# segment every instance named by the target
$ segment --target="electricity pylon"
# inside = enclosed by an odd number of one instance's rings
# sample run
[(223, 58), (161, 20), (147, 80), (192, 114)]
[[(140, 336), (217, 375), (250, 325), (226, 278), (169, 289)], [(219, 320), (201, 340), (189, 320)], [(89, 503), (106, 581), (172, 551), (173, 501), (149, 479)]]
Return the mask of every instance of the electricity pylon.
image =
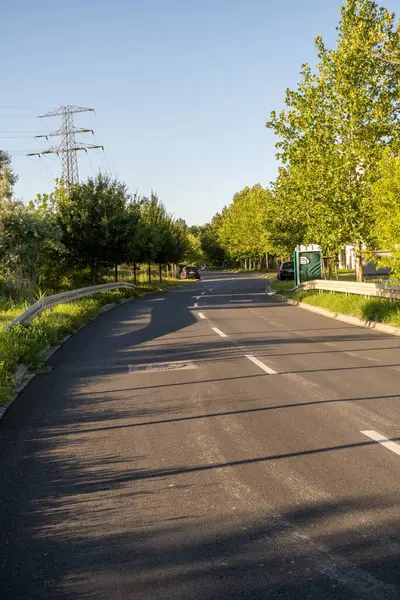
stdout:
[(84, 128), (78, 129), (74, 127), (73, 114), (83, 112), (94, 112), (95, 109), (79, 107), (68, 105), (63, 105), (58, 109), (40, 116), (42, 118), (61, 116), (62, 120), (61, 128), (53, 133), (35, 136), (37, 138), (45, 137), (47, 139), (53, 136), (60, 136), (61, 140), (60, 144), (43, 151), (29, 153), (28, 156), (40, 156), (48, 154), (54, 154), (61, 155), (62, 159), (62, 178), (68, 190), (74, 185), (79, 183), (79, 179), (77, 155), (77, 151), (87, 151), (91, 149), (100, 148), (104, 150), (103, 145), (97, 145), (81, 143), (76, 141), (75, 135), (79, 133), (90, 133), (94, 134), (93, 130)]

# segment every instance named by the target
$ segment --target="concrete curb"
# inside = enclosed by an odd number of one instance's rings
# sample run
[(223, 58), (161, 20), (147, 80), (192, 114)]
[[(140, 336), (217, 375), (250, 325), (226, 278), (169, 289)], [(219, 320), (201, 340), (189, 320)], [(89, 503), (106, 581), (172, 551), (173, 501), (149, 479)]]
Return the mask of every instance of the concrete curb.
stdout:
[(329, 318), (353, 325), (375, 330), (376, 331), (396, 336), (400, 336), (400, 327), (390, 325), (373, 321), (367, 321), (356, 317), (334, 312), (318, 307), (313, 306), (281, 295), (272, 293), (272, 295), (280, 301), (314, 313)]

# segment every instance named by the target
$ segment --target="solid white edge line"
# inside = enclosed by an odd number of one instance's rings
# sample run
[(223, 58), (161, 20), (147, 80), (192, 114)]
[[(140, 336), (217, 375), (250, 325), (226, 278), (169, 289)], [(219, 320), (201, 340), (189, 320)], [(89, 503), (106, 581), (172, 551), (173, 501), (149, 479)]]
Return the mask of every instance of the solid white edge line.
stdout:
[(199, 312), (198, 315), (201, 319), (206, 319), (205, 315), (201, 312)]
[(261, 361), (255, 357), (251, 355), (245, 355), (246, 358), (262, 369), (262, 370), (271, 375), (277, 375), (278, 373), (271, 368), (266, 365)]
[(220, 337), (226, 338), (227, 336), (226, 334), (219, 329), (215, 327), (213, 327), (212, 330), (219, 335), (220, 335)]
[(400, 445), (390, 440), (377, 432), (373, 430), (369, 430), (367, 431), (361, 431), (362, 434), (370, 438), (390, 450), (396, 454), (400, 456)]
[(233, 303), (244, 303), (253, 302), (253, 300), (231, 300), (228, 302)]

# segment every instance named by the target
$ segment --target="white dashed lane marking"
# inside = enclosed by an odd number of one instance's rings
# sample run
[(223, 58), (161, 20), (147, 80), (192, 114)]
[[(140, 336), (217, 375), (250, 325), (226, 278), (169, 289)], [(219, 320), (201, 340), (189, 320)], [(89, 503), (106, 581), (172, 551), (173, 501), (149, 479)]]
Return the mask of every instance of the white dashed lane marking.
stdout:
[(214, 327), (212, 328), (215, 333), (216, 333), (221, 337), (226, 338), (227, 336), (226, 334), (219, 329)]
[(266, 365), (261, 361), (255, 357), (251, 355), (245, 355), (245, 357), (267, 373), (271, 375), (277, 375), (278, 373)]
[(373, 430), (369, 430), (367, 431), (361, 431), (362, 434), (377, 442), (389, 450), (400, 456), (400, 445), (395, 442), (390, 440), (377, 432)]
[(199, 312), (198, 315), (200, 318), (201, 319), (206, 319), (205, 315), (201, 312)]

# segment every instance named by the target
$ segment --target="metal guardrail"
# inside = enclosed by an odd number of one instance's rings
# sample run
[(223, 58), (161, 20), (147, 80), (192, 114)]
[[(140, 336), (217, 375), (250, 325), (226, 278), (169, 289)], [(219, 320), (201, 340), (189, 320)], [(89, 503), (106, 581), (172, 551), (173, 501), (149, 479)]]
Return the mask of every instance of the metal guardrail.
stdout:
[(314, 280), (305, 282), (293, 288), (292, 291), (297, 292), (304, 290), (316, 290), (336, 292), (374, 297), (381, 297), (396, 300), (400, 300), (400, 286), (396, 285), (371, 283), (363, 283), (343, 281), (319, 280)]
[(77, 300), (100, 292), (123, 288), (128, 289), (136, 289), (135, 285), (125, 282), (116, 282), (113, 283), (87, 287), (60, 293), (52, 295), (42, 298), (29, 307), (22, 313), (15, 318), (6, 328), (8, 329), (17, 324), (23, 324), (28, 323), (34, 318), (40, 315), (45, 310), (53, 307), (57, 305)]

